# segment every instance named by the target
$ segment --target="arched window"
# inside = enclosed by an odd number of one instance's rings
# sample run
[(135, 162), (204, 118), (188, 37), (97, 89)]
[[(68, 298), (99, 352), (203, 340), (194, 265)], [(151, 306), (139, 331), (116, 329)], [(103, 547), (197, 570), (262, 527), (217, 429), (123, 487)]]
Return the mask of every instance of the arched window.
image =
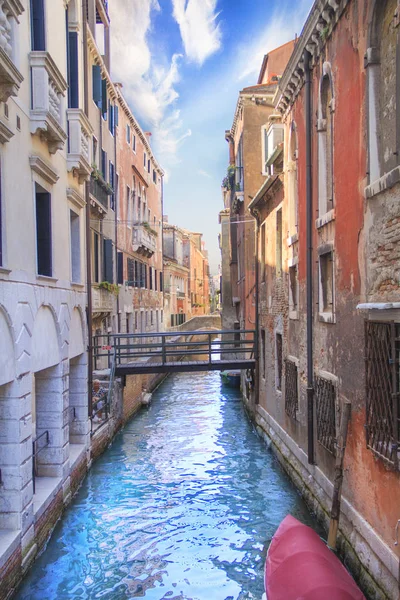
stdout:
[(365, 58), (368, 80), (368, 100), (369, 178), (371, 183), (390, 171), (399, 164), (400, 136), (400, 125), (397, 116), (398, 92), (396, 82), (396, 64), (400, 58), (398, 43), (397, 28), (397, 0), (376, 0), (371, 3), (372, 9), (372, 16), (370, 20), (369, 45)]
[(334, 205), (333, 165), (334, 161), (333, 150), (333, 117), (335, 106), (331, 71), (331, 67), (329, 63), (324, 63), (323, 67), (323, 71), (320, 83), (319, 106), (318, 131), (318, 150), (319, 200), (319, 215), (322, 216), (331, 210)]
[(289, 145), (288, 168), (288, 183), (289, 217), (289, 236), (292, 236), (296, 234), (298, 230), (298, 149), (297, 128), (294, 120), (291, 124), (289, 134)]

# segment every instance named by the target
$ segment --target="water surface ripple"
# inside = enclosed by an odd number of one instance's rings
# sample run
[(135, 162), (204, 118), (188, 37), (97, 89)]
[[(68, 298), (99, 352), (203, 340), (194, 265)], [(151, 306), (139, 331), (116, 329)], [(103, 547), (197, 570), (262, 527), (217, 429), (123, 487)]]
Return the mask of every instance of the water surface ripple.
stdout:
[(37, 561), (16, 596), (20, 600), (44, 600), (89, 599), (118, 600), (144, 597), (148, 600), (228, 600), (261, 599), (263, 591), (263, 565), (270, 540), (281, 519), (289, 513), (312, 525), (312, 519), (298, 495), (246, 418), (240, 399), (239, 391), (222, 385), (218, 373), (172, 375), (155, 393), (151, 407), (143, 410), (127, 425), (104, 455), (96, 461), (82, 487), (55, 530), (46, 550)]

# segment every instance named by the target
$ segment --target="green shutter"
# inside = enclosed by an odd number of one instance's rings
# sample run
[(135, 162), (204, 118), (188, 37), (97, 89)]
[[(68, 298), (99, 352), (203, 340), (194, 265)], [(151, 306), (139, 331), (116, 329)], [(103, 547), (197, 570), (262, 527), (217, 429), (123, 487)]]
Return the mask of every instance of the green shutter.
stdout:
[(93, 65), (92, 70), (92, 88), (93, 88), (92, 92), (93, 100), (96, 105), (100, 107), (101, 103), (102, 95), (102, 87), (101, 70), (99, 65)]

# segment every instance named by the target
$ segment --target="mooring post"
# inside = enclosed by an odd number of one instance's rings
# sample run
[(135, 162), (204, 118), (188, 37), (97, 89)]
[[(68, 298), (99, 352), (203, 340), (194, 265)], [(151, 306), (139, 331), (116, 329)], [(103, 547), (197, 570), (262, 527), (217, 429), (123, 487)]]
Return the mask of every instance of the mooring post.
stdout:
[(341, 504), (341, 494), (343, 478), (343, 467), (345, 450), (346, 446), (348, 427), (351, 411), (351, 403), (347, 400), (344, 404), (337, 444), (337, 449), (335, 469), (334, 484), (332, 503), (330, 523), (327, 546), (333, 550), (335, 550), (336, 546)]
[(165, 340), (165, 336), (163, 335), (161, 336), (162, 350), (162, 364), (164, 365), (166, 362), (166, 355)]

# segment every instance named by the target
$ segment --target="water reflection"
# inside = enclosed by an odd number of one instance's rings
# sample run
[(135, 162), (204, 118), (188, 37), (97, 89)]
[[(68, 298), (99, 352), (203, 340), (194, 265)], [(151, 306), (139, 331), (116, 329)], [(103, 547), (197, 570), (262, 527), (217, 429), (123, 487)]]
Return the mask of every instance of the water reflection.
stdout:
[(96, 462), (74, 502), (55, 531), (46, 551), (38, 560), (16, 598), (29, 600), (58, 599), (119, 599), (144, 597), (148, 600), (217, 600), (261, 598), (263, 587), (263, 564), (269, 541), (282, 518), (289, 513), (308, 523), (312, 521), (304, 505), (246, 419), (237, 390), (222, 386), (218, 372), (175, 375), (162, 385), (154, 395), (153, 404), (127, 426), (104, 456)]

